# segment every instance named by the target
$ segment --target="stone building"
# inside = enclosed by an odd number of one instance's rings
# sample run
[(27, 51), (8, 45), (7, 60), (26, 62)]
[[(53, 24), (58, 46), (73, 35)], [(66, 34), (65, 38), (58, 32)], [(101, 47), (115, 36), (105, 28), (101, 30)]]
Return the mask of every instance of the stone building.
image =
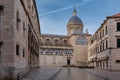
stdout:
[(97, 68), (109, 70), (120, 70), (120, 14), (116, 14), (112, 16), (108, 16), (101, 26), (100, 27), (95, 33), (90, 40), (88, 44), (88, 62), (89, 66), (93, 66)]
[(39, 58), (40, 62), (40, 66), (57, 66), (72, 65), (79, 66), (83, 66), (87, 65), (85, 63), (87, 59), (88, 45), (88, 41), (91, 36), (88, 32), (87, 30), (85, 34), (83, 31), (83, 27), (84, 29), (83, 23), (79, 17), (77, 15), (76, 9), (74, 9), (73, 14), (69, 21), (68, 20), (67, 29), (67, 35), (59, 35), (45, 34), (41, 34), (40, 39), (40, 56)]
[(39, 67), (39, 42), (40, 28), (38, 16), (35, 0), (0, 0), (0, 80), (4, 80), (8, 78), (9, 78), (9, 80), (14, 78), (16, 79), (18, 75), (21, 75), (21, 73), (25, 73), (36, 67)]

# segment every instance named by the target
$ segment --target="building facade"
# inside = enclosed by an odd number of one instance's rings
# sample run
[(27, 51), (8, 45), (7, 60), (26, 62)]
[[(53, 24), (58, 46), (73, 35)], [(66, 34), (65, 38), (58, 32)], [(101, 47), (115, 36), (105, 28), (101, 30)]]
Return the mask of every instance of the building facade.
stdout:
[(16, 79), (19, 74), (24, 72), (25, 73), (36, 67), (39, 67), (39, 43), (40, 27), (39, 22), (36, 5), (35, 0), (0, 0), (0, 80), (4, 80)]
[(69, 65), (82, 66), (86, 66), (85, 61), (86, 63), (87, 58), (88, 46), (87, 47), (88, 43), (88, 39), (89, 40), (91, 36), (88, 32), (87, 30), (85, 34), (83, 31), (83, 27), (84, 28), (83, 24), (81, 20), (77, 15), (76, 9), (74, 9), (73, 14), (69, 21), (68, 20), (67, 29), (67, 35), (56, 35), (46, 34), (42, 34), (40, 37), (40, 46), (41, 44), (40, 51), (40, 56), (39, 58), (40, 62), (40, 66), (60, 66)]
[(100, 27), (95, 33), (90, 40), (88, 44), (88, 62), (89, 66), (93, 66), (97, 68), (109, 70), (120, 70), (120, 53), (119, 55), (120, 51), (120, 14), (115, 14), (117, 15), (110, 16), (109, 15)]

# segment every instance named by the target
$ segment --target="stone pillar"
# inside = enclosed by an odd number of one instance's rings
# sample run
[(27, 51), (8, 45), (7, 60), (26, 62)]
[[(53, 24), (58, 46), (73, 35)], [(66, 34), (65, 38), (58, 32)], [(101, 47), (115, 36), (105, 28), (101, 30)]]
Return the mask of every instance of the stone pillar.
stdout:
[(45, 50), (43, 53), (43, 65), (45, 68), (46, 64), (46, 59)]
[(56, 66), (56, 56), (54, 51), (53, 54), (53, 65)]

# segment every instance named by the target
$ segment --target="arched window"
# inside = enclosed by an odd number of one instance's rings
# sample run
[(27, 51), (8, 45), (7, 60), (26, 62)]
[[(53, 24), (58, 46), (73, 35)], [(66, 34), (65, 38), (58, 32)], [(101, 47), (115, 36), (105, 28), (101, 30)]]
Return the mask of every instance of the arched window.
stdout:
[(55, 45), (57, 45), (58, 44), (58, 40), (56, 39), (55, 41)]
[(50, 39), (46, 39), (46, 44), (49, 44), (50, 43)]
[(83, 38), (79, 37), (76, 39), (76, 44), (87, 44), (87, 43), (86, 39), (82, 37)]
[(67, 45), (67, 40), (64, 40), (64, 45)]

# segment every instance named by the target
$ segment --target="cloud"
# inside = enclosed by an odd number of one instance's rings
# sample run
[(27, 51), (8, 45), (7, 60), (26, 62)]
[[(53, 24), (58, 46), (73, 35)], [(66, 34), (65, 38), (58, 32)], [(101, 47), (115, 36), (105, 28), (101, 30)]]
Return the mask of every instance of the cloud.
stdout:
[(69, 6), (62, 8), (52, 11), (45, 13), (39, 15), (39, 16), (43, 16), (54, 13), (62, 11), (68, 9), (75, 7), (76, 7), (90, 3), (96, 0), (83, 0), (82, 3), (77, 4), (75, 5)]

